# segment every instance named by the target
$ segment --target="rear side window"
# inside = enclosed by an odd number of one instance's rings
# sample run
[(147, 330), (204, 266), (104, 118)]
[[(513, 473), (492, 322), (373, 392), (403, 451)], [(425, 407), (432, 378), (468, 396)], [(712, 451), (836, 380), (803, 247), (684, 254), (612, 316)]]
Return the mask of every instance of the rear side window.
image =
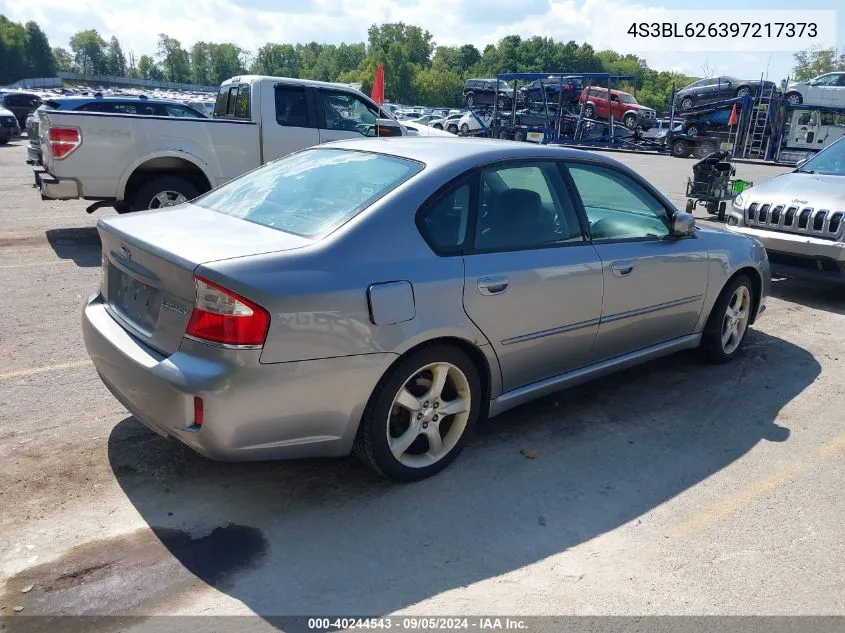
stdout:
[(250, 120), (250, 84), (242, 84), (238, 90), (236, 105), (234, 114), (236, 118)]
[(315, 127), (312, 121), (309, 120), (305, 89), (301, 87), (297, 87), (281, 85), (275, 86), (275, 97), (276, 119), (278, 124), (287, 127)]
[(224, 85), (219, 91), (215, 103), (213, 111), (213, 116), (216, 118), (225, 116), (227, 110), (229, 90)]
[(440, 197), (424, 212), (418, 225), (424, 237), (437, 252), (445, 253), (455, 253), (465, 244), (466, 240), (469, 215), (470, 185), (464, 184)]
[(291, 155), (248, 173), (210, 192), (194, 202), (199, 206), (265, 226), (311, 239), (318, 239), (341, 226), (385, 195), (422, 170), (424, 165), (415, 161), (374, 153), (324, 148), (314, 148)]

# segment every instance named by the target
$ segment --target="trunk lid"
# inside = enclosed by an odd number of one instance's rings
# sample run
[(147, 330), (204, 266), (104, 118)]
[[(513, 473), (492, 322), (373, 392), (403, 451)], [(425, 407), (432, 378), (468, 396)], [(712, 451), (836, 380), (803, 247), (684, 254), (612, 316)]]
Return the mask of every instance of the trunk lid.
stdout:
[(193, 272), (199, 265), (220, 260), (294, 249), (311, 244), (310, 240), (192, 205), (186, 205), (101, 219), (98, 223), (103, 255), (103, 274), (101, 291), (109, 311), (125, 329), (159, 352), (169, 354), (178, 350), (196, 300)]

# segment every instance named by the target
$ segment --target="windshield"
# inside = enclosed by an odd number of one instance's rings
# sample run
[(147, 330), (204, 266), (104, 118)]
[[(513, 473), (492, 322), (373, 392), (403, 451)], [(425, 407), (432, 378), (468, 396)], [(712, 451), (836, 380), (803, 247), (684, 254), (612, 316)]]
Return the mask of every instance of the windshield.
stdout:
[(633, 104), (637, 104), (637, 102), (635, 98), (631, 95), (626, 93), (619, 93), (618, 95), (620, 99), (623, 103)]
[(804, 173), (812, 173), (834, 175), (845, 175), (845, 141), (839, 140), (814, 156), (807, 160), (797, 171)]
[(389, 156), (358, 151), (314, 148), (292, 155), (248, 173), (195, 200), (199, 206), (275, 229), (309, 238), (317, 238), (329, 233), (346, 222), (423, 169), (423, 165), (415, 161)]

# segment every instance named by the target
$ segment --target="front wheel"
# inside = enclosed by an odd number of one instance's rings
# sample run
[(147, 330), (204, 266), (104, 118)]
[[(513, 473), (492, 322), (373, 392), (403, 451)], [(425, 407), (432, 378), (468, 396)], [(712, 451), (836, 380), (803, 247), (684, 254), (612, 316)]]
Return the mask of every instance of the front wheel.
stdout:
[(497, 109), (501, 111), (501, 110), (505, 110), (506, 106), (506, 102), (505, 98), (500, 96), (497, 100)]
[(466, 135), (469, 134), (469, 127), (467, 123), (465, 123), (461, 125), (461, 130), (462, 134)]
[(679, 158), (685, 158), (691, 155), (691, 150), (688, 142), (682, 139), (678, 139), (673, 142), (672, 147), (672, 155)]
[(583, 118), (588, 119), (593, 119), (594, 117), (595, 111), (593, 106), (592, 105), (588, 105), (584, 107), (583, 114)]
[(443, 126), (439, 123), (437, 123), (432, 126), (436, 129), (441, 130), (443, 129)]
[(636, 128), (637, 122), (637, 117), (633, 115), (628, 115), (623, 118), (623, 123), (625, 127), (632, 130)]
[(803, 101), (803, 96), (799, 93), (794, 92), (786, 95), (786, 100), (789, 106), (796, 106), (801, 105)]
[(467, 106), (471, 108), (475, 105), (474, 96), (472, 93), (468, 93), (465, 98)]
[(686, 134), (692, 136), (698, 136), (699, 134), (699, 129), (697, 125), (693, 124), (688, 126), (686, 130)]
[(736, 97), (739, 98), (752, 95), (751, 90), (749, 87), (744, 86), (739, 88), (736, 92)]
[(693, 107), (694, 103), (691, 97), (686, 97), (682, 99), (681, 104), (681, 109), (683, 110), (687, 110)]
[(374, 391), (362, 417), (354, 445), (355, 454), (377, 472), (390, 479), (407, 482), (417, 481), (435, 474), (443, 469), (456, 458), (466, 441), (479, 415), (482, 395), (481, 382), (477, 368), (464, 352), (452, 346), (439, 344), (419, 350), (401, 361), (386, 374)]
[(453, 124), (450, 124), (447, 129), (447, 131), (453, 134), (457, 134), (458, 133), (458, 129), (457, 125)]
[(714, 306), (704, 330), (699, 350), (706, 361), (713, 363), (724, 363), (736, 358), (745, 340), (753, 305), (753, 286), (751, 280), (745, 275), (739, 275), (724, 288)]

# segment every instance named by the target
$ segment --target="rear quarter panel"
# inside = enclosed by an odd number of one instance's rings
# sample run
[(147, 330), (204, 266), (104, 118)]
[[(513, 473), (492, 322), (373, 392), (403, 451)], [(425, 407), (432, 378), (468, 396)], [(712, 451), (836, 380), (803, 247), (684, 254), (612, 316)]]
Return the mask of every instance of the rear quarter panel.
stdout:
[(79, 128), (82, 134), (82, 145), (65, 158), (56, 161), (46, 152), (44, 162), (48, 171), (56, 177), (78, 180), (83, 197), (122, 199), (125, 185), (134, 170), (152, 157), (175, 156), (191, 161), (203, 170), (215, 186), (258, 166), (258, 127), (250, 122), (215, 121), (208, 119), (187, 119), (87, 112), (71, 112), (55, 110), (42, 114), (41, 132), (42, 142), (51, 127), (67, 125)]
[[(401, 354), (418, 344), (437, 337), (457, 337), (478, 346), (487, 345), (488, 341), (469, 319), (463, 309), (464, 264), (462, 256), (442, 257), (435, 255), (421, 236), (415, 224), (416, 210), (443, 180), (428, 178), (412, 187), (413, 180), (397, 189), (327, 238), (310, 246), (292, 251), (210, 263), (200, 267), (197, 272), (213, 280), (229, 281), (233, 290), (253, 299), (271, 312), (271, 324), (260, 362), (269, 363), (387, 352)], [(368, 301), (369, 285), (395, 281), (409, 281), (413, 290), (414, 318), (400, 323), (380, 326), (373, 324)]]

